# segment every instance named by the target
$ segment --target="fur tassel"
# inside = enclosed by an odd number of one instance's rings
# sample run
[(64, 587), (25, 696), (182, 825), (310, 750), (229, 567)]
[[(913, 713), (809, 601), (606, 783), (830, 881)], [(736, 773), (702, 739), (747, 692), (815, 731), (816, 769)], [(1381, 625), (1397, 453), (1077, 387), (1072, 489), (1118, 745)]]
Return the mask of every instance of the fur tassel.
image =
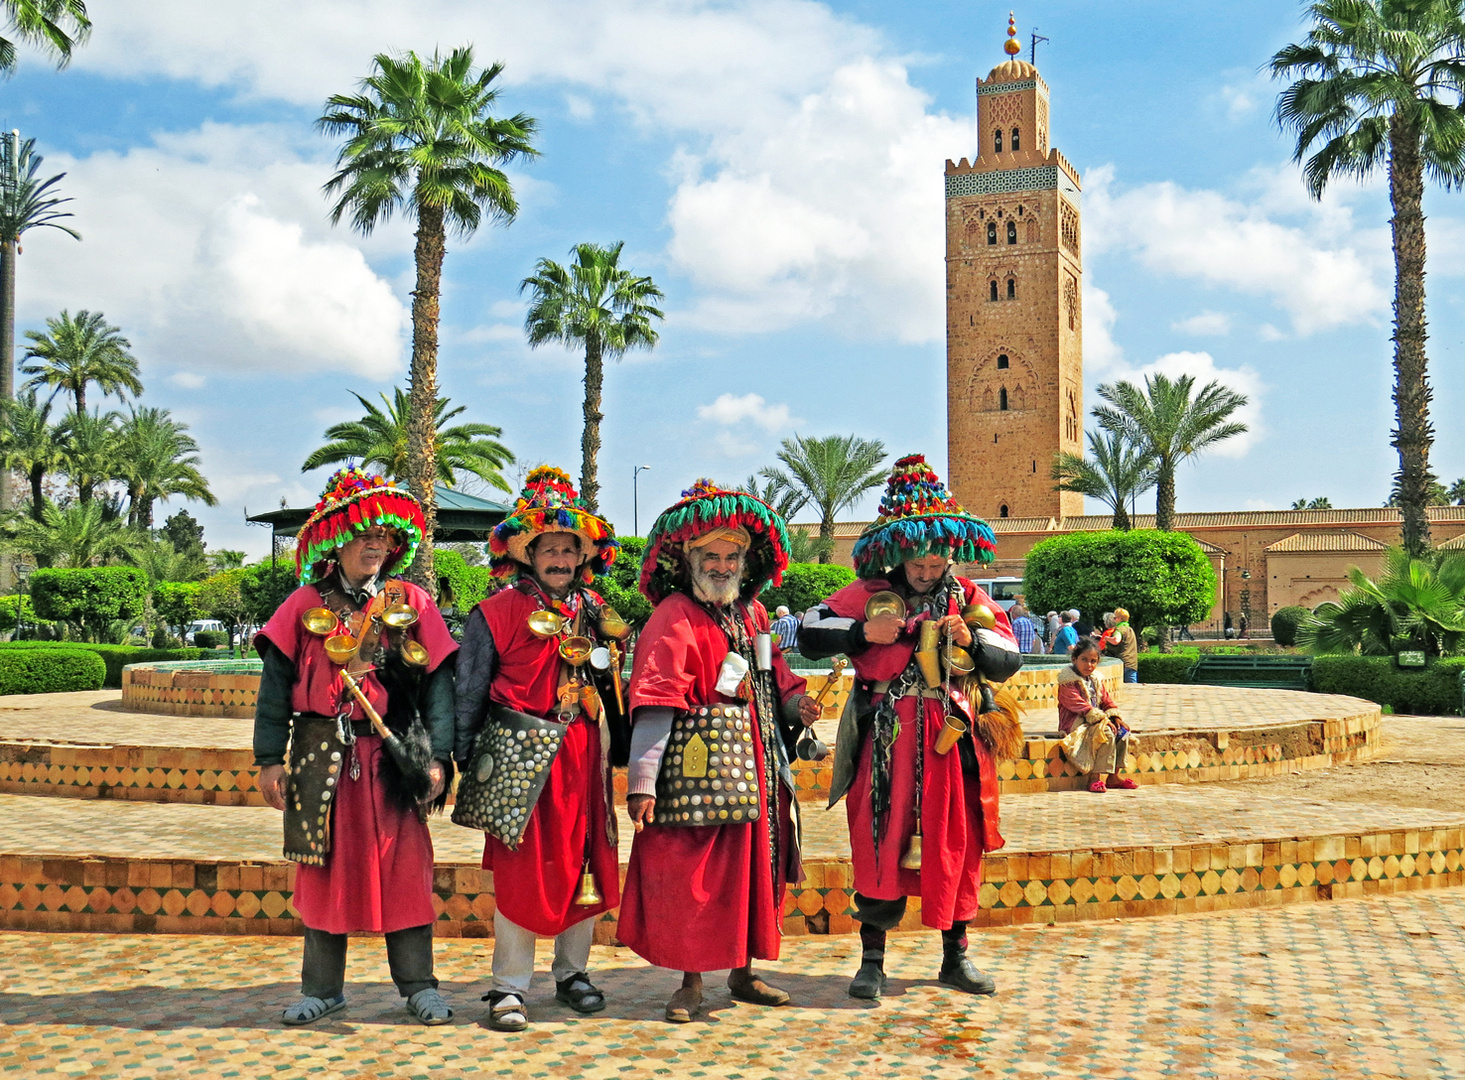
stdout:
[(998, 711), (978, 714), (976, 726), (977, 733), (989, 747), (998, 760), (1011, 760), (1020, 756), (1023, 751), (1025, 740), (1021, 720), (1024, 710), (1011, 690), (993, 686), (993, 695)]

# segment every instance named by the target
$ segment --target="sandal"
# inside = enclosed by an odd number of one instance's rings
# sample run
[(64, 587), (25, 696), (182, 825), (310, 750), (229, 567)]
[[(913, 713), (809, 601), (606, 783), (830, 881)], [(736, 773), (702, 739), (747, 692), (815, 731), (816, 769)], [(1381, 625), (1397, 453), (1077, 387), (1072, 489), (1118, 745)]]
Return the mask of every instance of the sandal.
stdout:
[(1089, 785), (1088, 791), (1092, 793), (1104, 793), (1108, 790), (1103, 779), (1097, 779)]
[(407, 999), (406, 1006), (420, 1022), (429, 1026), (435, 1026), (449, 1023), (454, 1013), (436, 988), (429, 987), (416, 992)]
[(665, 1014), (667, 1021), (674, 1023), (689, 1023), (699, 1010), (702, 1003), (702, 994), (699, 990), (682, 987), (675, 992), (666, 1007)]
[(556, 980), (556, 1000), (583, 1014), (589, 1014), (601, 1011), (605, 1008), (605, 997), (590, 981), (586, 972), (578, 972), (563, 980)]
[(491, 992), (483, 996), (482, 1000), (490, 1001), (490, 1011), (487, 1023), (490, 1028), (499, 1031), (512, 1032), (523, 1031), (527, 1026), (527, 1012), (521, 997), (515, 992)]
[(282, 1012), (282, 1023), (291, 1026), (300, 1026), (310, 1024), (322, 1017), (343, 1009), (347, 1003), (343, 994), (327, 999), (311, 996), (305, 996)]
[(1107, 786), (1111, 789), (1134, 790), (1139, 787), (1138, 783), (1133, 779), (1126, 777), (1121, 777), (1109, 781)]

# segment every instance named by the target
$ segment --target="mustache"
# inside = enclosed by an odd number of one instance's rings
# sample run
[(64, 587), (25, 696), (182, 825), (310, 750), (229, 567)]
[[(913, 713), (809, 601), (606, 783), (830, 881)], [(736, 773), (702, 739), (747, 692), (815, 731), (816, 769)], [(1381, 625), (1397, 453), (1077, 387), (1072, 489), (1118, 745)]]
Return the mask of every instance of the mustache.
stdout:
[(567, 565), (552, 565), (544, 569), (542, 573), (549, 574), (574, 574), (574, 567)]

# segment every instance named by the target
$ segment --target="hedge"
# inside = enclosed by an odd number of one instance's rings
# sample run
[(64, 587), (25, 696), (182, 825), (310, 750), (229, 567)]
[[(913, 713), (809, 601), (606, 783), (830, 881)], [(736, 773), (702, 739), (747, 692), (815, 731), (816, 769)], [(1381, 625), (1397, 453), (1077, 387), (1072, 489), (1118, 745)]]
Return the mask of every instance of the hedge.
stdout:
[(30, 577), (29, 588), (36, 615), (41, 619), (64, 622), (84, 626), (91, 636), (97, 636), (114, 621), (135, 619), (144, 612), (148, 592), (146, 578), (140, 570), (130, 567), (110, 566), (105, 567), (68, 569), (58, 568), (39, 569)]
[(1421, 715), (1459, 715), (1462, 711), (1460, 674), (1465, 671), (1465, 657), (1434, 660), (1425, 669), (1399, 669), (1390, 657), (1321, 655), (1314, 657), (1312, 671), (1313, 688), (1316, 692), (1349, 695), (1392, 707), (1394, 712)]
[(851, 583), (856, 578), (852, 569), (835, 564), (803, 563), (792, 563), (785, 569), (781, 585), (767, 589), (761, 594), (760, 599), (772, 614), (778, 605), (787, 605), (793, 613), (804, 612)]
[(95, 686), (120, 689), (122, 668), (130, 664), (153, 662), (206, 659), (211, 654), (201, 648), (155, 649), (133, 646), (98, 644), (79, 642), (20, 641), (0, 643), (0, 656), (13, 652), (30, 652), (38, 650), (48, 650), (74, 652), (88, 652), (96, 655), (103, 661), (104, 681)]
[(1298, 627), (1312, 614), (1307, 608), (1299, 606), (1286, 606), (1278, 609), (1271, 617), (1270, 626), (1273, 640), (1279, 645), (1288, 646), (1296, 646)]
[(96, 690), (103, 687), (106, 674), (106, 665), (101, 656), (91, 651), (69, 648), (41, 648), (32, 650), (0, 652), (0, 694), (29, 694)]
[(434, 551), (434, 570), (439, 582), (439, 602), (441, 606), (452, 609), (460, 618), (464, 618), (496, 585), (487, 566), (469, 566), (460, 553), (449, 549), (439, 549)]
[(1189, 683), (1189, 669), (1199, 660), (1200, 654), (1197, 649), (1182, 649), (1167, 653), (1149, 652), (1138, 655), (1138, 675), (1140, 683)]

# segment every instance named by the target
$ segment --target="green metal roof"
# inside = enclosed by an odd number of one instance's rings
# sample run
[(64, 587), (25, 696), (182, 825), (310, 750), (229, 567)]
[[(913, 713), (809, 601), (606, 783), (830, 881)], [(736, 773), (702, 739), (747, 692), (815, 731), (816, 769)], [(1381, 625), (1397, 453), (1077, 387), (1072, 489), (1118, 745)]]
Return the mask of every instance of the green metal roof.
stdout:
[[(439, 484), (435, 486), (437, 509), (437, 526), (434, 536), (435, 542), (484, 542), (493, 527), (507, 516), (511, 509), (510, 505), (470, 495)], [(245, 514), (247, 521), (271, 526), (275, 536), (295, 536), (309, 517), (313, 508), (283, 508), (254, 515)]]

